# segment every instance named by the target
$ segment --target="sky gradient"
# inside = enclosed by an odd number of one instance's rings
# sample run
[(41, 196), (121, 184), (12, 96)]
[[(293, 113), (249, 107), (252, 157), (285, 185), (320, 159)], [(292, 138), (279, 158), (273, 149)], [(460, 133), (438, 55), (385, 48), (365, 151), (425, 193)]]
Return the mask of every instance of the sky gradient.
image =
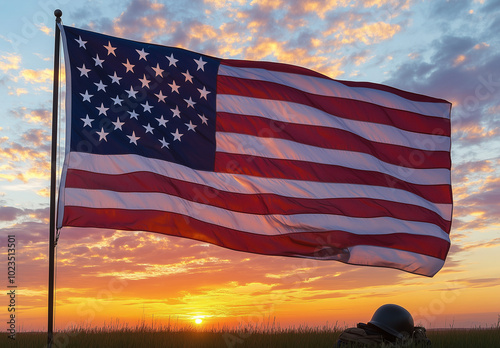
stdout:
[[(300, 0), (225, 0), (155, 1), (149, 0), (105, 1), (31, 0), (2, 5), (0, 28), (0, 172), (0, 223), (2, 235), (0, 254), (7, 258), (7, 235), (16, 235), (17, 316), (22, 330), (46, 330), (47, 302), (49, 197), (54, 31), (54, 8), (63, 10), (63, 24), (130, 39), (180, 47), (223, 58), (277, 61), (303, 66), (337, 79), (374, 82), (451, 101), (452, 106), (452, 176), (454, 208), (451, 236), (452, 246), (443, 269), (431, 279), (391, 269), (344, 265), (338, 262), (264, 256), (236, 252), (200, 242), (150, 233), (63, 227), (57, 248), (55, 329), (73, 326), (135, 325), (144, 320), (150, 325), (194, 325), (195, 318), (201, 318), (203, 327), (261, 325), (276, 321), (281, 327), (337, 325), (342, 327), (368, 321), (380, 305), (393, 302), (408, 309), (417, 323), (429, 328), (495, 326), (500, 314), (500, 38), (500, 1)], [(2, 263), (1, 268), (6, 289), (7, 262)], [(7, 309), (2, 309), (0, 318), (8, 318)], [(64, 101), (64, 83), (60, 90)]]

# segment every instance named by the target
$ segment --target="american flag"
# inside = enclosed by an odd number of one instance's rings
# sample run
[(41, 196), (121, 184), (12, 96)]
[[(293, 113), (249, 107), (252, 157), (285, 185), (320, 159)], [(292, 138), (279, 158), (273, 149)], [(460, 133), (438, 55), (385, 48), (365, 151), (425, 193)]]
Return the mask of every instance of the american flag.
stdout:
[(183, 49), (133, 41), (61, 25), (65, 54), (67, 82), (66, 110), (67, 114), (66, 151), (59, 198), (58, 227), (70, 226), (149, 231), (204, 241), (235, 250), (261, 254), (335, 260), (350, 264), (389, 267), (431, 277), (442, 268), (449, 249), (452, 211), (450, 140), (450, 103), (444, 100), (403, 91), (379, 84), (335, 80), (305, 68), (279, 63), (221, 59)]

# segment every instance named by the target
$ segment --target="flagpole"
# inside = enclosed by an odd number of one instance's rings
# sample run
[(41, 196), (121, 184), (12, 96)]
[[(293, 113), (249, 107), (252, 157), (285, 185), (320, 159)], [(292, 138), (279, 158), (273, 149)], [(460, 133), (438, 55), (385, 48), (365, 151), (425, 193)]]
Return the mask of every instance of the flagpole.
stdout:
[(58, 92), (59, 88), (59, 70), (60, 48), (60, 30), (58, 25), (61, 21), (62, 12), (59, 8), (53, 12), (56, 18), (55, 33), (54, 67), (53, 84), (52, 129), (51, 164), (50, 199), (50, 213), (49, 236), (49, 273), (48, 296), (48, 318), (47, 341), (47, 347), (51, 348), (53, 340), (54, 308), (54, 295), (55, 261), (55, 225), (56, 203), (56, 182), (57, 142), (58, 114), (59, 96)]

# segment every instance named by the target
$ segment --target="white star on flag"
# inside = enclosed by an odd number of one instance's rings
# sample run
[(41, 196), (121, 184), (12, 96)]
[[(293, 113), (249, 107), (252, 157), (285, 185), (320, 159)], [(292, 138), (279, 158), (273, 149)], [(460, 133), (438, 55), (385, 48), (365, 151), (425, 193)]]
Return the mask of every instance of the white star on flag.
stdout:
[(208, 62), (203, 61), (201, 55), (199, 59), (199, 60), (194, 59), (195, 63), (196, 61), (197, 67), (197, 71), (201, 69), (203, 72), (204, 70), (204, 65)]
[(208, 121), (207, 117), (203, 116), (205, 115), (199, 115), (198, 113), (198, 115), (200, 118), (202, 122), (202, 124), (206, 124), (208, 125), (207, 121)]
[(104, 132), (104, 130), (102, 127), (100, 132), (96, 132), (99, 136), (99, 141), (104, 140), (107, 142), (107, 138), (106, 137), (109, 133)]
[(197, 88), (197, 89), (200, 93), (200, 99), (202, 99), (202, 98), (206, 100), (207, 100), (207, 95), (212, 92), (206, 90), (205, 86), (203, 86), (203, 89), (201, 89)]
[(180, 111), (177, 105), (176, 105), (175, 109), (171, 109), (171, 110), (173, 113), (173, 117), (179, 117), (180, 119)]
[(114, 51), (116, 50), (116, 47), (113, 47), (110, 42), (111, 41), (108, 41), (108, 45), (107, 46), (103, 46), (107, 49), (108, 53), (106, 54), (110, 55), (111, 54), (115, 56), (116, 58), (116, 55)]
[(141, 49), (140, 51), (136, 49), (136, 50), (140, 57), (139, 56), (139, 60), (143, 59), (147, 61), (147, 60), (146, 56), (150, 54), (144, 51), (144, 49)]
[(115, 130), (119, 129), (122, 130), (122, 125), (126, 124), (125, 123), (120, 121), (119, 117), (118, 116), (116, 122), (112, 122), (115, 127)]
[(75, 39), (75, 41), (77, 41), (79, 45), (80, 49), (82, 46), (85, 50), (86, 48), (85, 43), (86, 45), (87, 41), (83, 41), (80, 35), (79, 38), (80, 39)]
[(100, 80), (99, 83), (94, 83), (97, 87), (98, 88), (97, 91), (103, 90), (102, 91), (106, 92), (106, 89), (107, 85), (103, 84), (102, 80)]
[(168, 97), (163, 95), (161, 89), (160, 92), (157, 94), (154, 95), (158, 98), (158, 102), (161, 102), (166, 103), (165, 100), (166, 97)]
[(88, 77), (87, 73), (91, 71), (91, 69), (87, 69), (84, 63), (83, 66), (81, 68), (79, 67), (76, 68), (81, 71), (80, 77), (83, 76), (84, 76)]
[(133, 110), (131, 111), (126, 111), (130, 114), (130, 118), (135, 118), (137, 120), (139, 115), (140, 114), (138, 114)]
[(129, 59), (127, 59), (126, 63), (122, 63), (126, 68), (126, 72), (127, 72), (131, 71), (130, 72), (134, 73), (133, 69), (135, 66), (136, 65), (132, 65), (129, 61)]
[(144, 109), (144, 112), (146, 112), (146, 111), (150, 113), (151, 113), (151, 109), (154, 107), (150, 105), (149, 104), (147, 100), (145, 104), (141, 104), (141, 105)]
[(156, 119), (158, 122), (160, 126), (162, 126), (166, 127), (166, 122), (167, 124), (168, 120), (165, 120), (163, 115), (162, 114), (160, 118), (156, 118)]
[(135, 98), (135, 96), (138, 92), (139, 91), (135, 91), (131, 85), (130, 90), (126, 91), (125, 91), (128, 95), (129, 98)]
[(184, 100), (188, 105), (187, 107), (189, 108), (190, 107), (194, 108), (194, 104), (195, 106), (196, 102), (192, 101), (192, 99), (190, 96), (189, 99), (184, 99)]
[(144, 129), (145, 127), (146, 132), (146, 133), (150, 133), (153, 134), (154, 127), (153, 129), (149, 123), (145, 126), (143, 124)]
[(179, 132), (177, 128), (175, 133), (170, 133), (173, 135), (174, 139), (174, 141), (176, 140), (181, 141), (181, 137), (184, 135), (180, 133)]
[(108, 112), (106, 111), (110, 109), (105, 107), (104, 106), (102, 102), (100, 107), (97, 107), (95, 108), (99, 110), (99, 115), (104, 114), (106, 116), (107, 116), (106, 112)]
[(137, 145), (137, 140), (141, 139), (135, 135), (135, 131), (133, 131), (131, 136), (127, 135), (127, 136), (130, 140), (130, 143), (135, 143), (133, 144)]
[(84, 123), (84, 124), (83, 128), (84, 127), (88, 126), (92, 128), (92, 124), (90, 123), (95, 119), (90, 119), (87, 113), (86, 118), (80, 118)]
[(189, 124), (187, 123), (184, 124), (188, 127), (188, 131), (191, 130), (191, 131), (195, 131), (195, 129), (197, 126), (193, 124), (191, 120), (190, 119)]
[(156, 75), (154, 76), (158, 76), (163, 77), (162, 74), (164, 70), (159, 67), (159, 63), (157, 63), (156, 67), (152, 67), (152, 68), (155, 72)]
[(115, 71), (113, 75), (107, 75), (112, 79), (112, 83), (115, 83), (119, 85), (120, 83), (119, 81), (123, 78), (119, 77), (118, 78), (116, 71)]
[(176, 85), (175, 81), (174, 80), (172, 84), (168, 84), (171, 88), (173, 93), (174, 91), (179, 94), (179, 87), (181, 86)]
[(161, 149), (162, 148), (166, 147), (169, 148), (169, 143), (167, 142), (166, 141), (164, 137), (160, 140), (158, 141), (160, 141), (162, 145)]
[(123, 101), (124, 101), (122, 98), (121, 100), (117, 94), (116, 98), (111, 98), (111, 99), (114, 103), (114, 105), (119, 105), (121, 106)]
[(103, 68), (102, 63), (105, 61), (100, 59), (98, 53), (95, 58), (92, 59), (95, 61), (95, 66), (100, 66), (102, 69), (102, 66)]
[(174, 58), (173, 53), (169, 56), (171, 57), (166, 56), (166, 57), (169, 61), (169, 66), (174, 65), (172, 66), (177, 67), (176, 64), (177, 61), (178, 63), (178, 60)]
[(142, 88), (146, 87), (149, 88), (149, 86), (150, 80), (147, 79), (145, 75), (146, 74), (144, 74), (142, 79), (139, 79), (139, 82), (140, 80), (142, 84)]
[(189, 72), (189, 70), (186, 70), (186, 73), (182, 73), (185, 77), (185, 82), (189, 81), (189, 82), (193, 83), (192, 79), (193, 77)]
[(90, 95), (88, 92), (88, 90), (86, 90), (85, 93), (81, 93), (79, 94), (83, 97), (83, 101), (86, 101), (91, 102), (90, 98), (94, 95)]

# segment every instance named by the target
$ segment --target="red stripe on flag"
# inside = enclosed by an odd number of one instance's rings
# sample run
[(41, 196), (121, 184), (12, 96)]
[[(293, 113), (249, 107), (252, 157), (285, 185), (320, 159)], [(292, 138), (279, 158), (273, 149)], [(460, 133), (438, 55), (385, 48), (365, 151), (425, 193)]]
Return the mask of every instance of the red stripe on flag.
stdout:
[(314, 181), (329, 183), (343, 183), (363, 185), (369, 185), (387, 187), (404, 190), (420, 196), (429, 201), (436, 203), (451, 203), (451, 190), (450, 185), (420, 185), (406, 182), (397, 178), (379, 172), (359, 170), (341, 166), (299, 161), (279, 159), (273, 159), (248, 155), (242, 155), (217, 152), (214, 170), (220, 172), (239, 174), (244, 174), (253, 176), (273, 178)]
[(100, 174), (78, 170), (68, 170), (66, 188), (79, 188), (93, 190), (108, 190), (118, 192), (158, 192), (182, 198), (191, 201), (204, 204), (208, 204), (233, 211), (254, 214), (280, 214), (284, 215), (299, 214), (329, 214), (365, 218), (389, 216), (397, 219), (430, 223), (437, 225), (446, 232), (450, 230), (451, 222), (444, 219), (433, 211), (417, 206), (384, 200), (363, 198), (341, 198), (313, 199), (289, 197), (263, 193), (254, 195), (233, 193), (219, 190), (199, 184), (191, 183), (148, 172), (140, 172), (117, 175)]
[(418, 133), (448, 136), (450, 135), (450, 120), (444, 118), (421, 115), (407, 111), (389, 108), (363, 101), (344, 98), (325, 96), (304, 92), (291, 87), (271, 82), (238, 78), (226, 76), (218, 76), (217, 87), (217, 93), (283, 101), (298, 103), (316, 108), (337, 117), (359, 121), (383, 124)]
[(266, 119), (261, 117), (234, 114), (218, 111), (216, 131), (253, 135), (266, 138), (276, 138), (289, 140), (304, 144), (330, 149), (360, 152), (372, 155), (384, 162), (404, 167), (419, 169), (440, 168), (449, 168), (451, 164), (449, 152), (443, 151), (425, 151), (401, 146), (370, 141), (350, 132), (339, 129), (317, 126), (288, 123)]
[(269, 236), (243, 232), (200, 221), (190, 217), (174, 213), (147, 210), (101, 209), (66, 206), (63, 225), (78, 227), (96, 227), (129, 230), (142, 230), (199, 240), (235, 250), (268, 255), (325, 257), (319, 252), (327, 247), (342, 249), (358, 245), (369, 245), (390, 248), (408, 251), (430, 256), (444, 260), (450, 244), (444, 240), (435, 237), (400, 233), (384, 235), (359, 235), (343, 231), (311, 232), (292, 233)]
[(365, 88), (378, 90), (394, 94), (409, 100), (418, 102), (439, 103), (451, 104), (447, 100), (401, 90), (390, 86), (367, 82), (362, 82), (339, 80), (335, 80), (325, 75), (309, 69), (297, 66), (281, 63), (257, 61), (239, 60), (221, 60), (221, 65), (243, 68), (265, 69), (267, 70), (286, 73), (302, 75), (331, 80), (353, 88)]

